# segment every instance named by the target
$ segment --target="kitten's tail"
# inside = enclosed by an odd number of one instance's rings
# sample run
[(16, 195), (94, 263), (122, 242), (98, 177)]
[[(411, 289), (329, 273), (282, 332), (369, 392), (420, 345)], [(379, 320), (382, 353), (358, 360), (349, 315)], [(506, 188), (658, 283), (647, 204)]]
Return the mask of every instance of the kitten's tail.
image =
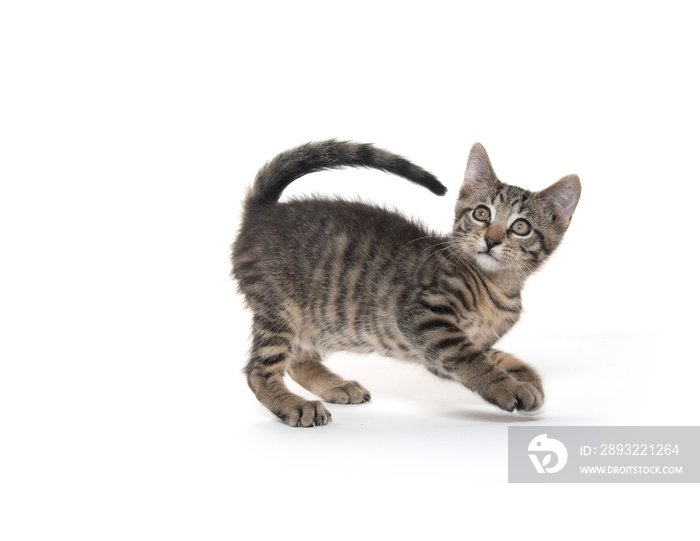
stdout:
[(328, 169), (334, 169), (348, 166), (373, 168), (397, 175), (426, 188), (438, 195), (444, 195), (447, 190), (432, 174), (402, 157), (368, 144), (331, 140), (308, 143), (281, 153), (274, 158), (260, 169), (246, 199), (248, 205), (264, 205), (273, 204), (278, 201), (284, 189), (295, 180), (307, 174)]

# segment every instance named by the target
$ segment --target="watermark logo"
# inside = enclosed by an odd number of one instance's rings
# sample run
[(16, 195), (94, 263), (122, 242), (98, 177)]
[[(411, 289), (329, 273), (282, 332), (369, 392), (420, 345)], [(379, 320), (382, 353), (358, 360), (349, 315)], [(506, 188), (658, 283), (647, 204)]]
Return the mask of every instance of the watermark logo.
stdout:
[(700, 426), (670, 427), (618, 426), (524, 426), (508, 426), (508, 481), (515, 483), (700, 483)]
[[(566, 448), (562, 442), (556, 439), (547, 437), (547, 434), (541, 434), (532, 439), (528, 447), (529, 457), (538, 473), (556, 473), (563, 469), (567, 462), (568, 458), (568, 453)], [(556, 461), (551, 466), (553, 455), (556, 456)]]

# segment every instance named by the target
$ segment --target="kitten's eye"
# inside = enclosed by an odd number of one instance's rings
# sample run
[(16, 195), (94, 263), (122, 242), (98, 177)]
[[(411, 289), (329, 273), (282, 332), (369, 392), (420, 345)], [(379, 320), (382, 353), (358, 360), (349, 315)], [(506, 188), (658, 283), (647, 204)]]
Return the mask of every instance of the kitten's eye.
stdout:
[(517, 219), (513, 224), (510, 229), (516, 234), (520, 236), (525, 236), (529, 234), (532, 230), (531, 225), (526, 220), (522, 219)]
[(473, 215), (474, 219), (480, 222), (489, 222), (491, 217), (490, 209), (484, 206), (479, 206), (474, 210)]

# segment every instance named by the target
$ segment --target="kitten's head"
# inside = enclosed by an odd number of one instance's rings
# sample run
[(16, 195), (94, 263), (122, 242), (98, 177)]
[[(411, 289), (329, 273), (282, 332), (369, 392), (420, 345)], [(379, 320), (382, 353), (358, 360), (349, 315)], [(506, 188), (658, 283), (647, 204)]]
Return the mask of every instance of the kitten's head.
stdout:
[(471, 148), (464, 180), (456, 206), (454, 235), (462, 252), (482, 269), (489, 273), (508, 272), (521, 276), (525, 276), (536, 270), (560, 243), (568, 227), (580, 196), (581, 186), (577, 175), (566, 176), (543, 191), (531, 192), (499, 181), (483, 146), (477, 143)]

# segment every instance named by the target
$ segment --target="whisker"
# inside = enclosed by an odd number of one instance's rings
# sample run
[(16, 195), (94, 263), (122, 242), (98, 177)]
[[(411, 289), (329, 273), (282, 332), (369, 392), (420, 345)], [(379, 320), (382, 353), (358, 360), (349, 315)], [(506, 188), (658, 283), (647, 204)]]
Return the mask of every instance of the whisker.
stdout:
[(444, 236), (434, 235), (428, 235), (420, 237), (419, 237), (403, 244), (399, 249), (400, 250), (412, 243), (422, 240), (428, 239), (431, 238), (441, 238)]
[(448, 264), (456, 257), (461, 256), (461, 251), (459, 246), (453, 246), (451, 245), (447, 247), (451, 249), (446, 258), (445, 258), (438, 264), (434, 270), (433, 277), (438, 268), (442, 267), (443, 264), (448, 263)]
[(424, 252), (430, 249), (440, 246), (446, 245), (449, 241), (445, 241), (433, 244), (432, 244), (419, 252), (416, 257), (420, 257)]
[(424, 263), (428, 261), (432, 256), (437, 255), (451, 248), (452, 247), (448, 245), (430, 254), (420, 263), (416, 269), (416, 272), (418, 272)]

